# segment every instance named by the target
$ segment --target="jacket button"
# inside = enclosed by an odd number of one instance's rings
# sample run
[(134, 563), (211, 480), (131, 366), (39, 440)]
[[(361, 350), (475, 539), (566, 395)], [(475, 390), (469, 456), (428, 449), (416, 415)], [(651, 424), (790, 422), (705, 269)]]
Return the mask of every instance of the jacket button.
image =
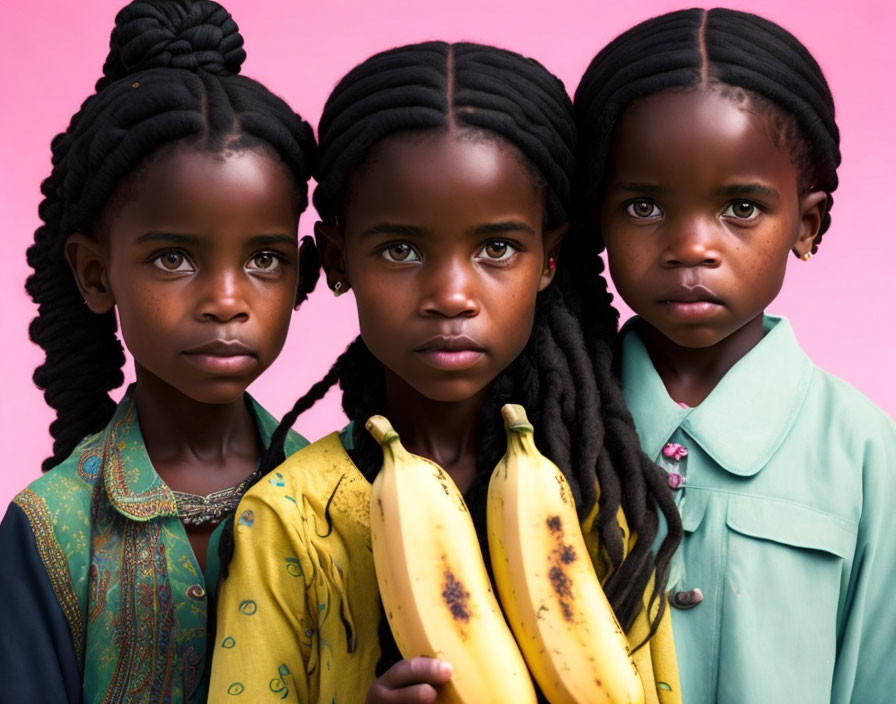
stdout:
[(704, 598), (702, 591), (698, 588), (694, 588), (689, 590), (676, 591), (670, 598), (670, 602), (673, 607), (680, 609), (688, 609), (693, 607), (702, 602)]

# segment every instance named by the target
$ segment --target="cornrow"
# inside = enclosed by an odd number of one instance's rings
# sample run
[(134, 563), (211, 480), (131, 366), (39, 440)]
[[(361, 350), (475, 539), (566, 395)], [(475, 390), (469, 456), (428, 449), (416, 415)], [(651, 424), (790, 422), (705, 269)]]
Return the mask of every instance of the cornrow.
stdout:
[[(575, 110), (579, 142), (579, 202), (587, 209), (601, 191), (614, 129), (627, 107), (635, 101), (663, 91), (699, 86), (740, 89), (763, 111), (778, 112), (776, 123), (799, 169), (801, 186), (826, 192), (828, 204), (818, 237), (813, 243), (813, 254), (830, 225), (830, 210), (838, 183), (837, 168), (840, 163), (839, 138), (832, 95), (820, 67), (806, 48), (789, 32), (762, 17), (743, 12), (718, 8), (707, 11), (696, 9), (673, 12), (644, 21), (619, 36), (598, 53), (586, 71), (575, 93)], [(588, 232), (592, 249), (603, 249), (599, 232)], [(579, 212), (578, 221), (587, 222), (586, 212)], [(737, 91), (729, 91), (727, 96), (737, 98)]]
[[(465, 494), (481, 540), (485, 538), (485, 505), (489, 475), (506, 448), (499, 408), (509, 402), (524, 404), (536, 429), (536, 442), (560, 467), (570, 482), (582, 518), (594, 505), (597, 482), (601, 485), (598, 537), (619, 576), (611, 579), (610, 602), (623, 625), (628, 629), (641, 607), (641, 598), (653, 573), (657, 573), (657, 595), (672, 551), (680, 539), (680, 518), (660, 472), (643, 454), (612, 368), (612, 346), (618, 318), (598, 270), (604, 296), (582, 297), (567, 269), (582, 256), (568, 247), (560, 258), (554, 282), (538, 295), (532, 337), (520, 356), (492, 382), (479, 421), (476, 476)], [(547, 227), (568, 222), (574, 172), (575, 133), (571, 102), (561, 82), (536, 62), (508, 51), (482, 45), (431, 42), (392, 49), (368, 59), (347, 74), (328, 99), (319, 126), (320, 158), (314, 202), (322, 219), (338, 223), (350, 194), (350, 182), (380, 140), (393, 135), (452, 130), (506, 143), (517, 150), (543, 192)], [(381, 465), (381, 454), (363, 426), (370, 414), (383, 411), (386, 389), (383, 368), (359, 338), (351, 344), (319, 384), (332, 386), (338, 381), (343, 392), (343, 409), (354, 422), (352, 458), (364, 476), (372, 481)], [(639, 540), (627, 559), (615, 518), (621, 505)], [(670, 529), (655, 564), (650, 548), (658, 528), (658, 510), (663, 512)], [(287, 428), (324, 388), (317, 384), (282, 421)], [(394, 650), (387, 633), (380, 633), (384, 653), (377, 670), (384, 671)]]
[[(163, 146), (179, 143), (206, 150), (261, 148), (280, 158), (294, 176), (298, 211), (308, 206), (307, 181), (314, 166), (315, 148), (312, 129), (281, 100), (261, 84), (237, 74), (245, 56), (237, 26), (225, 9), (210, 0), (139, 0), (123, 8), (117, 16), (102, 77), (96, 82), (96, 93), (86, 99), (66, 130), (52, 140), (52, 172), (42, 185), (43, 200), (38, 209), (42, 222), (26, 255), (33, 270), (25, 286), (39, 310), (30, 327), (30, 338), (44, 349), (47, 358), (32, 377), (58, 416), (49, 428), (54, 439), (53, 454), (42, 463), (44, 472), (64, 460), (84, 436), (101, 430), (113, 415), (115, 404), (107, 393), (123, 383), (124, 352), (117, 338), (114, 311), (97, 316), (84, 305), (63, 252), (68, 235), (78, 232), (94, 236), (102, 211), (119, 186)], [(318, 274), (316, 254), (303, 266), (297, 304), (314, 288)]]

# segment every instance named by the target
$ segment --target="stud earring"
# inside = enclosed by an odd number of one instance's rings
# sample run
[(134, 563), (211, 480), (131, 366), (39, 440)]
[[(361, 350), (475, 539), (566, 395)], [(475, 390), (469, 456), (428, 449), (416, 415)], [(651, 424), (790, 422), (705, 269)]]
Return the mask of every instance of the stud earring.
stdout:
[(556, 268), (556, 262), (554, 257), (549, 257), (548, 264), (548, 270), (553, 272)]
[(345, 291), (343, 289), (343, 285), (342, 281), (338, 281), (333, 285), (333, 289), (334, 296), (338, 297), (342, 295)]
[(803, 262), (807, 262), (811, 259), (812, 255), (811, 252), (806, 252), (800, 256), (800, 258)]

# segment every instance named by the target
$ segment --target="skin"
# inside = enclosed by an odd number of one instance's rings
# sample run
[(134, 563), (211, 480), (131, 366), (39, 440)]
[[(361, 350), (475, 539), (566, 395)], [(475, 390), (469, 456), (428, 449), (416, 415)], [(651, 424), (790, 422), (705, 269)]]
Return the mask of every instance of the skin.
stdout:
[[(296, 294), (298, 263), (297, 236), (298, 217), (292, 177), (284, 164), (261, 151), (249, 150), (214, 154), (182, 146), (157, 153), (115, 192), (99, 218), (96, 238), (81, 233), (70, 236), (65, 251), (86, 304), (97, 314), (116, 308), (124, 341), (134, 360), (136, 376), (135, 404), (148, 455), (160, 477), (173, 489), (202, 495), (237, 484), (254, 470), (262, 448), (244, 399), (245, 389), (274, 361), (284, 344)], [(198, 562), (203, 569), (212, 527), (185, 527)]]
[(799, 256), (810, 251), (823, 217), (827, 199), (822, 191), (799, 192), (799, 172), (785, 146), (775, 146), (768, 117), (752, 112), (748, 103), (739, 105), (712, 89), (702, 89), (662, 92), (630, 105), (616, 128), (608, 164), (607, 186), (598, 209), (612, 277), (622, 298), (642, 318), (639, 331), (656, 368), (673, 400), (693, 406), (704, 400), (729, 369), (762, 339), (762, 313), (782, 288), (789, 252)]
[[(554, 274), (548, 260), (559, 246), (566, 227), (545, 231), (543, 195), (516, 150), (502, 142), (450, 131), (398, 136), (379, 142), (364, 165), (351, 177), (341, 224), (317, 223), (316, 232), (330, 288), (340, 282), (354, 290), (362, 338), (386, 370), (386, 414), (410, 451), (438, 462), (464, 491), (474, 477), (477, 417), (494, 378), (518, 356), (530, 338), (537, 294), (549, 284)], [(400, 661), (375, 682), (368, 694), (367, 702), (434, 702), (438, 685), (450, 679), (450, 666), (437, 660), (418, 658)]]

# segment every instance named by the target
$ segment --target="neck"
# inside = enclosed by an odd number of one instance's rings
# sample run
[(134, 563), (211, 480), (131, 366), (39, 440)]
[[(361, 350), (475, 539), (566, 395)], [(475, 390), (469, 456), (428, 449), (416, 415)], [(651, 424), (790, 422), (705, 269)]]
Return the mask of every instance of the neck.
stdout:
[(386, 369), (386, 415), (400, 436), (402, 443), (409, 451), (427, 458), (439, 464), (452, 478), (461, 490), (465, 491), (475, 475), (478, 418), (488, 390), (483, 390), (473, 397), (457, 402), (435, 401), (423, 396), (399, 377)]
[(665, 336), (655, 328), (642, 320), (639, 324), (638, 331), (654, 366), (672, 399), (690, 406), (696, 406), (708, 396), (729, 370), (763, 338), (763, 318), (761, 314), (714, 345), (702, 348), (685, 347), (677, 344)]
[(150, 459), (156, 467), (199, 463), (210, 469), (227, 464), (230, 457), (252, 455), (257, 461), (260, 451), (256, 428), (242, 395), (226, 404), (207, 404), (192, 399), (137, 365), (136, 372), (137, 381), (134, 395), (141, 431)]

